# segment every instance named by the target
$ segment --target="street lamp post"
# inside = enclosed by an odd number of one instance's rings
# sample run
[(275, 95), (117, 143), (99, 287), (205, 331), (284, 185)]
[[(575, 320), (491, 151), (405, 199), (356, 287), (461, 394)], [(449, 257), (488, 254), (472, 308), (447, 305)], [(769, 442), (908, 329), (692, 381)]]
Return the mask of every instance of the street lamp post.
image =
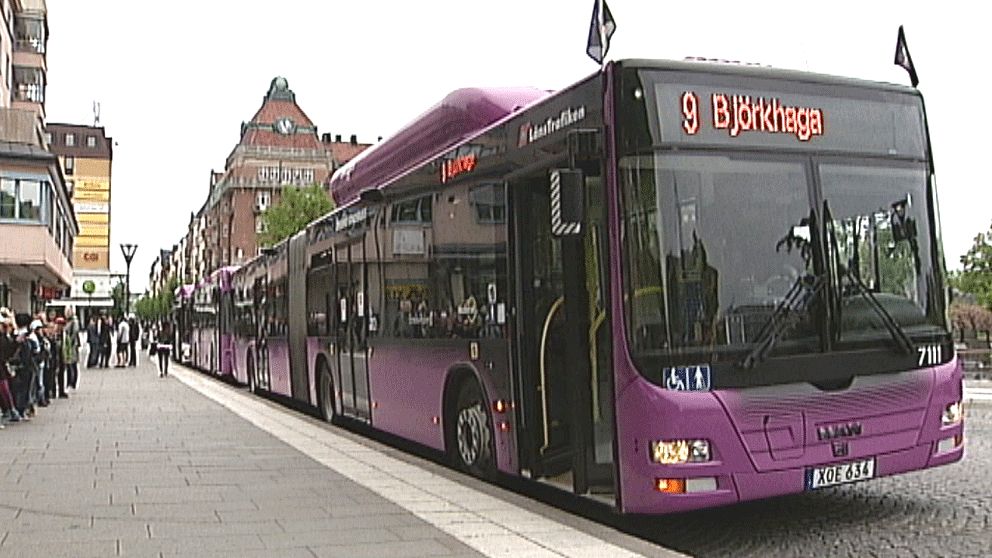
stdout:
[(137, 244), (131, 244), (123, 243), (120, 245), (126, 264), (126, 273), (125, 296), (125, 318), (130, 312), (129, 308), (130, 302), (130, 266), (137, 248)]

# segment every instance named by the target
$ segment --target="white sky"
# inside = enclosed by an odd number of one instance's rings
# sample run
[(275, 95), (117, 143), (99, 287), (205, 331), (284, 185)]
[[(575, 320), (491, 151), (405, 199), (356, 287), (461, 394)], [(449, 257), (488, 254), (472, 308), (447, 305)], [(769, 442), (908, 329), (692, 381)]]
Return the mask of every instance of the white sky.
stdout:
[[(169, 248), (184, 235), (190, 214), (205, 201), (210, 169), (222, 170), (225, 159), (239, 139), (240, 125), (257, 111), (273, 76), (286, 76), (302, 108), (323, 132), (371, 142), (396, 130), (455, 88), (471, 86), (534, 86), (557, 90), (597, 70), (584, 51), (593, 0), (388, 1), (294, 0), (203, 0), (194, 3), (123, 0), (47, 0), (49, 21), (47, 110), (49, 121), (91, 124), (93, 100), (102, 104), (101, 121), (114, 140), (111, 270), (125, 270), (118, 244), (128, 241), (140, 245), (132, 265), (132, 292), (144, 289), (150, 265), (160, 248)], [(608, 58), (681, 58), (695, 56), (757, 62), (767, 65), (906, 84), (909, 76), (893, 63), (898, 24), (903, 24), (927, 103), (937, 171), (947, 265), (954, 269), (976, 234), (990, 225), (988, 181), (979, 167), (986, 160), (989, 70), (982, 61), (988, 49), (986, 15), (979, 2), (858, 1), (804, 2), (702, 2), (608, 0), (617, 26)]]

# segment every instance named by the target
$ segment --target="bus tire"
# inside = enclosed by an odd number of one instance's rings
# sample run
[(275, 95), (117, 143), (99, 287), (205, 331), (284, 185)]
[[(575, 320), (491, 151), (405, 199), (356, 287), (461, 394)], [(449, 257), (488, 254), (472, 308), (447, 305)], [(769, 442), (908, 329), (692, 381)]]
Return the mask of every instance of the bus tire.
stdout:
[(326, 363), (321, 361), (318, 367), (318, 400), (321, 417), (327, 422), (333, 422), (336, 416), (335, 403), (335, 397), (333, 379)]
[(250, 352), (246, 358), (246, 368), (247, 380), (249, 392), (254, 394), (257, 393), (257, 385), (255, 371), (255, 364), (253, 356)]
[(462, 382), (454, 405), (449, 411), (448, 423), (450, 427), (451, 435), (449, 439), (449, 454), (456, 467), (475, 476), (482, 478), (489, 478), (495, 470), (493, 445), (492, 422), (480, 388), (475, 380)]

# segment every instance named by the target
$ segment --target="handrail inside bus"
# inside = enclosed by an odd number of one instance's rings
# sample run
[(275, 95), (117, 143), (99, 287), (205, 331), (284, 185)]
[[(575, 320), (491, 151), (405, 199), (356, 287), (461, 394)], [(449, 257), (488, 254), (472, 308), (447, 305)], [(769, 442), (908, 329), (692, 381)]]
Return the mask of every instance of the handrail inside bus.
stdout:
[(550, 445), (549, 438), (548, 404), (547, 400), (546, 377), (545, 354), (546, 347), (550, 325), (555, 313), (564, 301), (564, 296), (560, 296), (552, 305), (548, 312), (544, 323), (541, 340), (539, 363), (539, 367), (541, 386), (542, 412), (543, 418), (543, 431), (544, 443), (540, 449), (540, 453), (544, 453)]

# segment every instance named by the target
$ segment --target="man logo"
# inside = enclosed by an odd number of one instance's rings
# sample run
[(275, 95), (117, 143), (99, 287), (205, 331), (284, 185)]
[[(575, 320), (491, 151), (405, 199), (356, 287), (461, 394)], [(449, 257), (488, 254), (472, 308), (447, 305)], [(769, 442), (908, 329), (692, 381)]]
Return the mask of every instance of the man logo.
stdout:
[(862, 432), (862, 425), (856, 421), (851, 423), (818, 427), (817, 430), (818, 439), (822, 441), (841, 438), (861, 436)]

